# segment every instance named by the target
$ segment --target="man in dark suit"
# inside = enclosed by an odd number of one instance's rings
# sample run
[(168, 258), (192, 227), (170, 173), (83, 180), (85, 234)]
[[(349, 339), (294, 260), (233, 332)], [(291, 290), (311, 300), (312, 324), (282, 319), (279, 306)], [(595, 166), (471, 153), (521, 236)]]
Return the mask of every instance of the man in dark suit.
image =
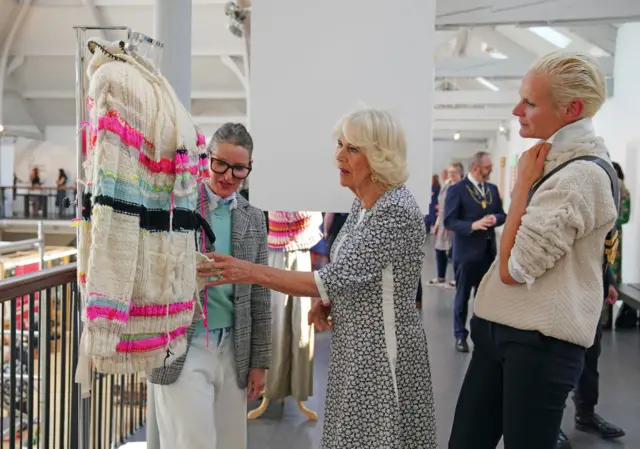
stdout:
[(492, 169), (492, 162), (488, 152), (480, 151), (473, 156), (469, 164), (469, 175), (449, 188), (445, 204), (444, 226), (453, 232), (453, 258), (456, 286), (454, 313), (454, 332), (457, 350), (461, 352), (469, 352), (467, 341), (468, 333), (466, 326), (468, 311), (468, 304), (472, 289), (476, 291), (483, 277), (488, 270), (496, 255), (496, 242), (495, 227), (504, 224), (506, 218), (497, 186), (488, 182)]

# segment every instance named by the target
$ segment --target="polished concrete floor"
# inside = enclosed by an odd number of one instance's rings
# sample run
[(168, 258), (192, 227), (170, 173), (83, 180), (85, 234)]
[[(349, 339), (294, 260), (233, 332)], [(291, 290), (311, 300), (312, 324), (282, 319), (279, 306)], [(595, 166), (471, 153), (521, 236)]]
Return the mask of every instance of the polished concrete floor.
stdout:
[[(573, 404), (568, 400), (563, 427), (573, 442), (573, 449), (640, 448), (640, 331), (605, 333), (601, 360), (601, 399), (597, 410), (602, 416), (625, 428), (627, 436), (615, 442), (605, 442), (594, 436), (575, 431), (572, 424), (573, 414)], [(452, 332), (452, 315), (453, 289), (425, 286), (421, 313), (428, 337), (431, 365), (434, 385), (440, 447), (446, 448), (456, 400), (469, 358), (469, 354), (459, 354), (453, 349)], [(319, 422), (309, 422), (299, 411), (295, 401), (287, 400), (283, 408), (278, 402), (271, 404), (268, 411), (259, 419), (249, 422), (249, 449), (318, 449), (321, 440), (324, 397), (330, 347), (330, 334), (317, 334), (315, 353), (315, 394), (307, 403), (308, 407), (318, 412)], [(425, 263), (424, 281), (433, 277), (433, 264), (429, 258)], [(255, 402), (250, 408), (259, 405)], [(139, 438), (144, 441), (144, 434)]]

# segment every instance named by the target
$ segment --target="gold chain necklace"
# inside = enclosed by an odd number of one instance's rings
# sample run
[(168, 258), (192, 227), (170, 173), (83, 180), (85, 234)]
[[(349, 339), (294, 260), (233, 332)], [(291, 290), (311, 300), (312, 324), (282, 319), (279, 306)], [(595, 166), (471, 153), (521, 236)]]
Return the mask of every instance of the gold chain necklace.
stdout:
[(474, 201), (481, 205), (482, 209), (486, 209), (487, 205), (491, 205), (493, 200), (491, 190), (486, 187), (485, 193), (486, 191), (487, 196), (481, 196), (481, 194), (474, 186), (473, 190), (469, 185), (465, 186), (474, 200)]

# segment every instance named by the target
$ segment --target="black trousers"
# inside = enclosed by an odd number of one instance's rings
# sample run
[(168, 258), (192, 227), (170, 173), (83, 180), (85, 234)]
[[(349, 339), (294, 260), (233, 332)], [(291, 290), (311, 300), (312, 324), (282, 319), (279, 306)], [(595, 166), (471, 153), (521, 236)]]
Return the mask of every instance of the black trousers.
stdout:
[(474, 345), (473, 354), (458, 399), (448, 449), (495, 449), (502, 436), (505, 449), (555, 449), (566, 399), (575, 386), (582, 371), (585, 357), (585, 349), (576, 345), (548, 337), (534, 331), (524, 331), (501, 325), (474, 316), (471, 321), (471, 335)]
[(576, 408), (576, 414), (580, 416), (589, 416), (593, 414), (599, 398), (599, 381), (598, 362), (601, 351), (602, 330), (600, 324), (597, 329), (594, 344), (586, 351), (585, 358), (584, 367), (575, 390), (573, 398)]
[(466, 325), (468, 314), (468, 305), (472, 290), (476, 293), (482, 279), (489, 269), (495, 257), (489, 246), (488, 241), (484, 259), (479, 261), (469, 262), (459, 262), (454, 265), (454, 270), (456, 285), (456, 290), (454, 300), (454, 335), (456, 339), (466, 339), (468, 335)]
[(437, 276), (438, 278), (442, 279), (446, 278), (446, 274), (448, 263), (448, 256), (447, 251), (435, 249), (435, 253)]

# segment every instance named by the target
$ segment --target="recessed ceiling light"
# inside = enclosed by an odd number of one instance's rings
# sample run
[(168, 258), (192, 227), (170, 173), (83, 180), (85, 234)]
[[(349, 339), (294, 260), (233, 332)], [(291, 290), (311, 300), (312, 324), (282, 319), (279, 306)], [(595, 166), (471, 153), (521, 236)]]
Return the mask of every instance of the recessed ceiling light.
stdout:
[(569, 37), (550, 27), (546, 27), (533, 27), (527, 28), (532, 32), (542, 38), (559, 48), (566, 48), (572, 41)]
[(482, 77), (475, 77), (476, 81), (478, 82), (489, 89), (496, 92), (500, 90), (498, 86), (493, 83)]
[(453, 139), (457, 141), (458, 140), (459, 140), (461, 136), (460, 133), (461, 132), (455, 132), (453, 136)]

